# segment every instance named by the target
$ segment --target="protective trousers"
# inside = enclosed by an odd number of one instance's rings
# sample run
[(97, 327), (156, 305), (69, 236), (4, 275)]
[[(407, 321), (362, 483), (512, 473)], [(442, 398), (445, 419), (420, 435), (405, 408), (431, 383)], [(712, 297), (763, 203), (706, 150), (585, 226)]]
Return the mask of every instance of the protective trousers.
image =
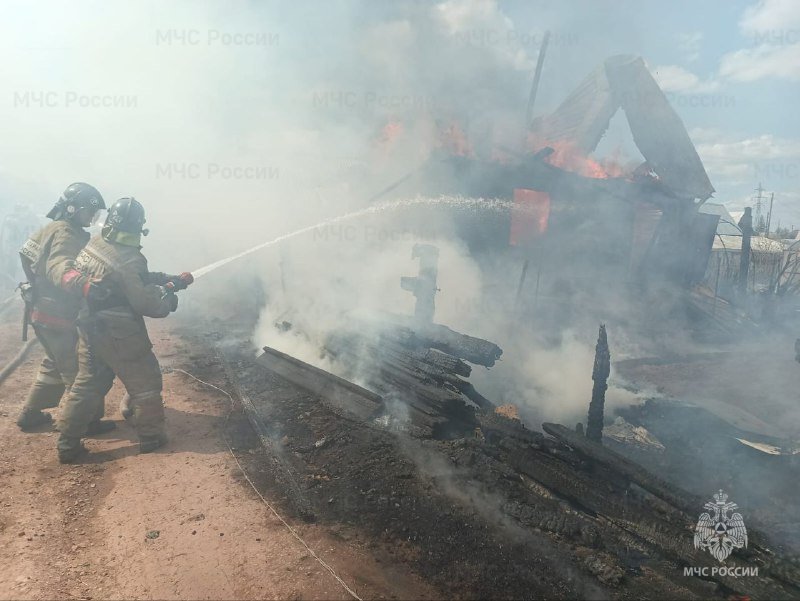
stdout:
[(115, 376), (121, 380), (130, 396), (130, 404), (133, 410), (133, 422), (140, 440), (164, 435), (164, 410), (162, 398), (162, 375), (145, 330), (115, 338), (112, 331), (95, 322), (79, 328), (78, 359), (78, 373), (70, 392), (64, 401), (58, 426), (60, 433), (58, 447), (60, 451), (69, 451), (77, 446), (93, 416), (93, 411), (98, 399), (102, 400), (111, 388)]
[[(34, 323), (33, 328), (45, 352), (36, 377), (30, 389), (22, 411), (26, 413), (57, 407), (64, 393), (70, 389), (78, 371), (77, 347), (78, 335), (76, 328), (50, 328)], [(92, 421), (100, 420), (104, 414), (104, 398), (100, 397), (92, 407)]]

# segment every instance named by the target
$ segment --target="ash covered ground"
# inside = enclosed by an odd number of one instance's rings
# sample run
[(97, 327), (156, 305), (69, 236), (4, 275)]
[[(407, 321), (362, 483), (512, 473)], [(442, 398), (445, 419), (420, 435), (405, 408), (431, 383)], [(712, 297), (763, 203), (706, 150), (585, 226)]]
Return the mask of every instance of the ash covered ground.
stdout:
[[(296, 519), (322, 524), (344, 539), (369, 548), (390, 564), (402, 565), (438, 591), (445, 598), (649, 598), (726, 598), (738, 594), (761, 598), (795, 598), (798, 592), (797, 550), (794, 534), (798, 521), (793, 482), (798, 468), (793, 457), (769, 455), (740, 443), (737, 438), (776, 444), (791, 440), (793, 403), (774, 400), (774, 409), (747, 411), (748, 389), (739, 385), (738, 396), (711, 390), (709, 380), (724, 388), (743, 368), (727, 351), (656, 360), (652, 357), (625, 361), (613, 370), (615, 385), (642, 392), (637, 402), (616, 407), (607, 414), (604, 445), (617, 454), (609, 460), (542, 431), (540, 423), (508, 418), (505, 410), (483, 414), (473, 429), (422, 438), (388, 420), (364, 421), (318, 395), (269, 371), (256, 361), (252, 338), (252, 320), (211, 320), (208, 335), (189, 337), (193, 344), (216, 349), (239, 396), (250, 400), (266, 433), (259, 440), (243, 410), (228, 429), (238, 448), (247, 449), (246, 468), (264, 493), (281, 498), (281, 506)], [(693, 531), (704, 504), (720, 488), (733, 492), (750, 529), (749, 548), (738, 551), (732, 565), (759, 569), (759, 577), (696, 577), (683, 574), (686, 567), (714, 567), (717, 561), (693, 546)], [(740, 352), (741, 361), (783, 362), (785, 368), (795, 367), (780, 352), (766, 353), (764, 345), (751, 345)], [(590, 372), (584, 375), (586, 406), (591, 392)], [(771, 419), (779, 406), (787, 414), (781, 419)]]

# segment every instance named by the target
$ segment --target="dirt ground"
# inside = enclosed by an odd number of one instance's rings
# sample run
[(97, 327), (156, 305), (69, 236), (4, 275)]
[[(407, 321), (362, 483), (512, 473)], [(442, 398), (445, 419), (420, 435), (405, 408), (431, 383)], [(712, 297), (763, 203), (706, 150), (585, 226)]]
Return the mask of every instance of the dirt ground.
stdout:
[[(151, 322), (151, 335), (163, 368), (170, 445), (150, 455), (138, 455), (135, 434), (117, 412), (122, 390), (117, 384), (107, 400), (107, 415), (119, 425), (116, 431), (86, 442), (91, 453), (83, 464), (62, 467), (57, 461), (54, 432), (21, 433), (14, 422), (42, 354), (37, 346), (22, 366), (0, 386), (0, 563), (0, 599), (160, 599), (351, 598), (348, 592), (309, 553), (263, 503), (244, 478), (227, 445), (225, 432), (230, 420), (243, 419), (237, 410), (229, 416), (230, 403), (224, 394), (198, 384), (171, 367), (189, 370), (204, 358), (168, 330), (169, 322)], [(307, 544), (363, 598), (436, 598), (436, 592), (399, 567), (381, 563), (380, 556), (319, 526), (288, 519)], [(18, 321), (7, 314), (0, 324), (0, 365), (4, 365), (20, 348)], [(222, 388), (227, 388), (222, 370), (208, 369), (197, 376)]]

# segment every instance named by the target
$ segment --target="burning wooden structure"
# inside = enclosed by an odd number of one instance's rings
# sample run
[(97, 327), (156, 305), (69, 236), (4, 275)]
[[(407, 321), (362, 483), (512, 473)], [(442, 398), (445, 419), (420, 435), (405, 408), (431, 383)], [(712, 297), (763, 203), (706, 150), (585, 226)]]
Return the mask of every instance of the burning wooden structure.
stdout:
[[(464, 144), (440, 146), (421, 169), (386, 190), (396, 195), (414, 192), (428, 195), (455, 194), (473, 197), (514, 199), (520, 210), (487, 233), (487, 221), (462, 223), (462, 236), (472, 248), (515, 246), (527, 252), (539, 245), (560, 245), (563, 267), (574, 270), (585, 264), (587, 272), (617, 275), (616, 280), (668, 282), (685, 288), (703, 279), (719, 217), (697, 212), (699, 208), (715, 191), (681, 120), (639, 56), (613, 56), (593, 70), (553, 113), (533, 119), (519, 149), (499, 148), (473, 150)], [(591, 158), (615, 113), (623, 109), (634, 140), (645, 161), (629, 171), (616, 164)]]

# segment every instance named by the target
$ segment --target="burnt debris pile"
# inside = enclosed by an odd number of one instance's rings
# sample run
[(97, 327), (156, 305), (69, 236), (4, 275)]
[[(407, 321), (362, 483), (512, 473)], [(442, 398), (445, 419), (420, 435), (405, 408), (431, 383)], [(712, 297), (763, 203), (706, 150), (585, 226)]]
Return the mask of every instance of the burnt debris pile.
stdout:
[[(636, 436), (620, 443), (618, 423), (612, 437), (604, 436), (604, 399), (611, 358), (605, 327), (600, 327), (592, 376), (587, 431), (545, 422), (540, 432), (527, 428), (507, 405), (499, 407), (468, 382), (474, 366), (493, 367), (503, 351), (492, 342), (461, 333), (421, 316), (384, 315), (348, 319), (324, 338), (320, 354), (336, 374), (266, 346), (256, 359), (230, 346), (223, 350), (249, 417), (259, 437), (275, 482), (299, 515), (355, 529), (357, 536), (378, 537), (390, 546), (400, 545), (409, 556), (402, 558), (424, 574), (428, 568), (412, 558), (436, 556), (442, 590), (454, 595), (556, 593), (587, 594), (596, 586), (612, 597), (640, 596), (657, 588), (679, 597), (739, 594), (756, 598), (789, 599), (800, 595), (800, 566), (774, 537), (766, 538), (757, 519), (748, 524), (748, 544), (737, 549), (736, 566), (747, 578), (719, 568), (719, 561), (695, 542), (693, 531), (704, 506), (704, 488), (688, 481), (689, 492), (680, 484), (687, 457), (674, 451), (675, 442), (646, 420), (626, 413)], [(526, 566), (495, 553), (493, 546), (514, 540), (518, 553), (552, 564), (544, 581)], [(476, 583), (455, 585), (454, 574), (464, 569), (464, 562), (471, 562), (476, 572), (492, 572), (501, 589), (483, 589)], [(440, 540), (456, 541), (453, 522), (470, 525), (469, 539), (458, 553)], [(650, 450), (642, 441), (659, 450), (642, 462), (636, 458)], [(284, 332), (294, 327), (284, 320), (275, 326)], [(434, 298), (422, 293), (419, 298), (429, 307)], [(444, 511), (454, 520), (439, 519)]]
[(413, 320), (405, 320), (398, 316), (386, 322), (365, 322), (361, 328), (332, 333), (326, 344), (326, 350), (337, 363), (343, 365), (349, 376), (362, 380), (368, 388), (379, 393), (389, 405), (387, 415), (413, 429), (416, 435), (426, 437), (460, 436), (473, 430), (478, 424), (474, 409), (493, 410), (494, 404), (478, 392), (468, 380), (472, 370), (470, 363), (491, 367), (503, 352), (492, 342), (459, 333), (445, 326), (432, 323), (413, 328)]
[[(445, 438), (462, 436), (479, 426), (476, 411), (492, 411), (496, 405), (480, 394), (468, 380), (472, 370), (470, 363), (491, 367), (503, 352), (492, 342), (459, 333), (443, 325), (419, 322), (399, 316), (387, 316), (379, 321), (359, 320), (329, 334), (324, 345), (324, 355), (335, 363), (341, 376), (333, 374), (266, 346), (257, 362), (298, 386), (319, 395), (332, 409), (364, 419), (376, 418), (422, 438)], [(291, 324), (283, 323), (281, 327), (291, 329)]]
[[(372, 391), (271, 349), (254, 359), (227, 347), (227, 361), (236, 367), (237, 386), (251, 405), (250, 414), (269, 460), (258, 468), (272, 473), (278, 488), (300, 515), (345, 528), (355, 537), (378, 538), (412, 568), (428, 576), (447, 593), (457, 595), (539, 594), (586, 595), (597, 587), (612, 598), (634, 597), (656, 589), (684, 598), (737, 594), (758, 598), (789, 599), (800, 595), (800, 565), (749, 523), (748, 546), (737, 550), (735, 566), (754, 576), (742, 577), (716, 569), (720, 562), (694, 543), (693, 530), (707, 498), (685, 491), (668, 478), (568, 427), (543, 423), (544, 433), (533, 431), (488, 402), (472, 403), (455, 382), (470, 374), (466, 361), (426, 345), (417, 348), (409, 341), (425, 338), (410, 328), (395, 325), (376, 343), (358, 348), (368, 337), (334, 336), (330, 344), (339, 350), (339, 360), (364, 361)], [(384, 418), (397, 414), (399, 402), (408, 408), (407, 428), (399, 429)], [(466, 565), (475, 572), (475, 580), (458, 580)], [(686, 569), (700, 570), (704, 578), (687, 577)]]

